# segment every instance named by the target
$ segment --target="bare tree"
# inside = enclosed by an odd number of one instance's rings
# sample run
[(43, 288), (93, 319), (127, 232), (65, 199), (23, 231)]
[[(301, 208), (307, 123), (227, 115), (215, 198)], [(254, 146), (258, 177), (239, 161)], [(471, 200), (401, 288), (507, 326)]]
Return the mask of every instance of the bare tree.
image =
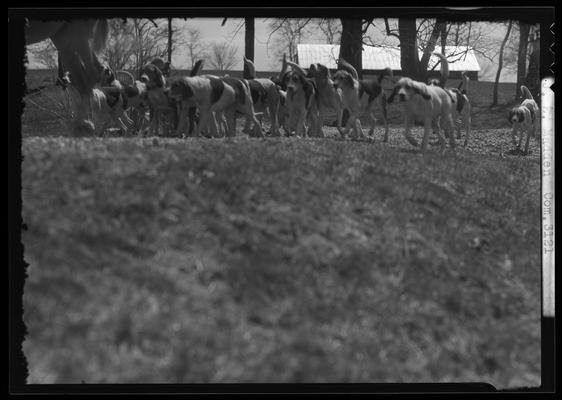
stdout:
[(275, 50), (275, 54), (276, 58), (281, 58), (285, 53), (289, 60), (295, 62), (297, 61), (297, 45), (301, 42), (303, 38), (309, 34), (311, 29), (308, 25), (312, 18), (284, 18), (280, 19), (276, 19), (269, 23), (269, 29), (270, 33), (267, 41), (268, 45), (273, 36), (273, 46)]
[(225, 71), (230, 69), (236, 64), (237, 60), (237, 48), (233, 47), (226, 42), (214, 42), (211, 47), (211, 51), (210, 55), (209, 64), (212, 68), (221, 71)]
[(28, 46), (29, 52), (33, 54), (34, 58), (41, 64), (48, 68), (49, 70), (53, 71), (57, 71), (57, 51), (55, 47), (50, 40), (48, 40), (32, 45)]
[(339, 44), (341, 39), (342, 31), (342, 25), (340, 20), (336, 18), (321, 18), (314, 21), (314, 25), (323, 35), (325, 39), (328, 44)]
[(529, 64), (527, 74), (525, 80), (525, 84), (536, 98), (537, 102), (540, 102), (540, 96), (537, 95), (540, 91), (540, 29), (538, 26), (534, 26), (531, 31), (530, 38), (530, 45)]
[(109, 22), (109, 36), (108, 41), (104, 55), (105, 60), (111, 68), (115, 71), (127, 69), (133, 69), (132, 63), (132, 58), (135, 51), (135, 45), (133, 28), (132, 24), (120, 19), (111, 19)]
[(500, 46), (498, 65), (494, 86), (493, 93), (493, 99), (492, 104), (493, 106), (497, 105), (498, 101), (499, 80), (501, 73), (503, 65), (503, 52), (510, 35), (513, 23), (511, 19), (508, 23), (508, 27), (504, 38)]
[(518, 46), (517, 67), (517, 82), (515, 90), (515, 99), (517, 99), (519, 95), (519, 88), (523, 83), (525, 79), (526, 74), (527, 60), (528, 47), (529, 39), (530, 25), (522, 21), (519, 21), (519, 42)]
[[(254, 62), (254, 52), (255, 30), (255, 21), (253, 17), (246, 17), (244, 21), (245, 25), (245, 57), (250, 60)], [(250, 78), (250, 72), (245, 62), (244, 64), (244, 78)]]
[(189, 59), (190, 64), (192, 69), (197, 61), (201, 59), (206, 59), (208, 56), (204, 42), (202, 41), (201, 32), (198, 28), (189, 28), (186, 32), (186, 43), (184, 47), (186, 48)]
[(174, 24), (174, 20), (164, 19), (155, 20), (134, 18), (125, 20), (119, 19), (110, 20), (110, 34), (105, 53), (105, 59), (114, 70), (126, 69), (138, 74), (143, 65), (158, 57), (165, 59), (171, 56), (178, 47), (185, 44), (182, 32)]
[(342, 27), (340, 50), (339, 58), (343, 59), (352, 65), (357, 71), (360, 78), (362, 77), (362, 42), (363, 32), (362, 25), (363, 21), (360, 19), (341, 19)]

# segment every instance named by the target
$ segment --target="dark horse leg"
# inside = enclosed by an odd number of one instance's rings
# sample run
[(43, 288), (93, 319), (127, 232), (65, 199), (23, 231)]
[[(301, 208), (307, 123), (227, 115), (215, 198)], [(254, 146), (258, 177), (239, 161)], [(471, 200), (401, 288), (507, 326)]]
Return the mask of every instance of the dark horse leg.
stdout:
[(74, 133), (78, 135), (92, 134), (94, 130), (90, 106), (92, 91), (95, 85), (99, 80), (103, 68), (95, 53), (105, 47), (108, 31), (107, 20), (75, 20), (70, 22), (54, 23), (50, 22), (30, 21), (26, 32), (28, 44), (35, 43), (50, 38), (60, 54), (60, 59), (65, 69), (70, 73), (72, 85), (77, 91), (79, 95), (74, 123)]

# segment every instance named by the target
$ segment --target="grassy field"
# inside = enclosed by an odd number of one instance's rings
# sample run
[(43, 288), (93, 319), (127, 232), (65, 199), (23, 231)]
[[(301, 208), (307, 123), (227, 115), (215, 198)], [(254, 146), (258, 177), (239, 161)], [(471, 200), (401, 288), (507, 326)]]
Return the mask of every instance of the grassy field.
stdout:
[(22, 186), (25, 258), (29, 265), (24, 295), (24, 319), (30, 333), (22, 346), (29, 363), (29, 383), (314, 382), (438, 382), (485, 381), (502, 388), (540, 385), (540, 156), (534, 140), (530, 157), (505, 155), (510, 146), (508, 129), (477, 129), (468, 149), (460, 148), (456, 157), (433, 150), (423, 157), (406, 143), (398, 126), (392, 127), (390, 144), (382, 144), (380, 129), (375, 143), (289, 138), (211, 140), (147, 138), (87, 139), (30, 136), (23, 139)]
[[(30, 333), (22, 345), (29, 364), (29, 383), (352, 382), (443, 382), (484, 381), (501, 388), (540, 385), (540, 152), (536, 141), (532, 141), (530, 156), (513, 155), (506, 115), (513, 99), (514, 84), (500, 84), (500, 105), (490, 109), (492, 83), (470, 82), (474, 132), (468, 147), (441, 156), (435, 147), (423, 157), (403, 139), (399, 107), (390, 106), (390, 143), (382, 143), (382, 129), (378, 128), (374, 142), (337, 141), (335, 129), (328, 128), (330, 139), (269, 138), (252, 140), (241, 134), (234, 139), (110, 138), (71, 138), (54, 116), (29, 103), (23, 115), (22, 214), (28, 229), (22, 233), (28, 267), (24, 293), (24, 320)], [(49, 105), (49, 98), (38, 96), (37, 104)]]

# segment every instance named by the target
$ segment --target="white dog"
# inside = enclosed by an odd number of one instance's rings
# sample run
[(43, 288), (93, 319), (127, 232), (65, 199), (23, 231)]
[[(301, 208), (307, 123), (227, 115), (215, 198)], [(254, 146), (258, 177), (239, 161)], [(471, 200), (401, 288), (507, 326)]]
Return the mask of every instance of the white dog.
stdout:
[(403, 106), (403, 111), (405, 118), (405, 127), (404, 134), (407, 140), (414, 146), (418, 146), (418, 142), (411, 134), (411, 128), (416, 120), (422, 120), (424, 124), (424, 134), (421, 146), (422, 154), (426, 151), (430, 134), (433, 127), (437, 133), (444, 152), (445, 148), (445, 140), (440, 129), (442, 125), (449, 139), (450, 147), (454, 152), (455, 144), (455, 138), (452, 131), (454, 126), (453, 118), (454, 104), (454, 99), (448, 91), (439, 86), (429, 85), (404, 77), (399, 80), (395, 86), (391, 95), (388, 100), (389, 104), (393, 102), (396, 97)]
[[(526, 86), (521, 86), (521, 90), (522, 94), (525, 98), (520, 105), (512, 108), (509, 113), (508, 119), (512, 126), (512, 139), (515, 146), (520, 150), (523, 137), (523, 131), (526, 131), (526, 141), (524, 154), (528, 154), (529, 143), (531, 136), (535, 137), (538, 129), (538, 123), (540, 111), (538, 106), (530, 92)], [(519, 133), (519, 142), (518, 144), (516, 138)]]

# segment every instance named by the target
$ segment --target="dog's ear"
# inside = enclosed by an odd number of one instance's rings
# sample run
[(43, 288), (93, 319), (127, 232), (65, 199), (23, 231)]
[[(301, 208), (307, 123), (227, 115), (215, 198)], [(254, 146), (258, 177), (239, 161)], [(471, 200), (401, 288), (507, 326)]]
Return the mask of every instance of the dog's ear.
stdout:
[(426, 85), (425, 84), (413, 83), (412, 88), (413, 92), (421, 96), (426, 100), (430, 100), (432, 96), (430, 96)]
[(161, 70), (157, 67), (155, 67), (154, 70), (155, 74), (155, 78), (157, 85), (157, 87), (164, 87), (165, 85), (165, 80), (164, 75)]
[[(516, 110), (512, 109), (511, 109), (508, 114), (508, 117), (507, 118), (511, 125), (513, 117), (516, 113)], [(518, 115), (518, 119), (519, 121), (519, 117)]]
[(320, 75), (327, 78), (330, 78), (330, 73), (329, 69), (325, 66), (321, 64), (317, 64), (317, 69)]
[(171, 71), (171, 64), (168, 60), (167, 62), (165, 62), (162, 69), (162, 73), (165, 75), (169, 75)]
[(399, 87), (398, 85), (394, 87), (392, 92), (390, 96), (388, 97), (387, 101), (388, 103), (392, 103), (394, 101), (394, 97), (395, 97), (399, 89)]

